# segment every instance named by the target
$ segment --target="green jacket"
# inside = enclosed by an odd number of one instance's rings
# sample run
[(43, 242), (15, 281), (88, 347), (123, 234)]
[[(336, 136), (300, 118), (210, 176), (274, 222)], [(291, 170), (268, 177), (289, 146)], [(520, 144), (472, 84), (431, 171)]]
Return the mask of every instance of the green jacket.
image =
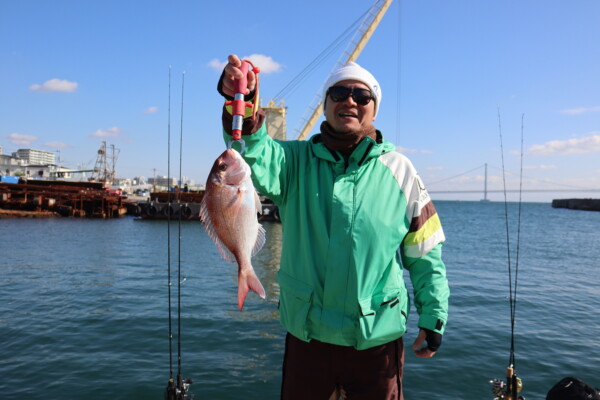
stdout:
[[(253, 181), (258, 191), (271, 199), (278, 205), (282, 223), (283, 241), (278, 282), (280, 286), (280, 322), (291, 334), (305, 341), (313, 340), (364, 349), (389, 342), (403, 336), (411, 302), (403, 278), (402, 266), (409, 271), (420, 327), (443, 333), (447, 317), (449, 289), (441, 256), (441, 246), (444, 236), (438, 216), (428, 194), (410, 161), (395, 150), (394, 144), (382, 140), (380, 132), (378, 143), (370, 138), (364, 138), (346, 162), (341, 155), (327, 149), (316, 134), (308, 141), (277, 141), (269, 137), (264, 123), (254, 134), (244, 136), (246, 147), (244, 157), (251, 167)], [(231, 138), (225, 133), (226, 142)]]

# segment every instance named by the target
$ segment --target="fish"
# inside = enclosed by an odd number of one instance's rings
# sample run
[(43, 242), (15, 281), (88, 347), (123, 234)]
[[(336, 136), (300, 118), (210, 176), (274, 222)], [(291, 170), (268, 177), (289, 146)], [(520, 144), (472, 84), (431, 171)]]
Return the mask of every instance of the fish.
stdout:
[(238, 264), (238, 307), (241, 312), (249, 290), (256, 292), (263, 300), (266, 296), (265, 291), (252, 266), (251, 259), (264, 245), (266, 241), (265, 229), (258, 223), (258, 214), (262, 212), (262, 206), (256, 190), (251, 179), (251, 169), (236, 149), (227, 149), (215, 161), (207, 179), (206, 186), (200, 209), (200, 218), (208, 234), (217, 246), (220, 254), (227, 261)]

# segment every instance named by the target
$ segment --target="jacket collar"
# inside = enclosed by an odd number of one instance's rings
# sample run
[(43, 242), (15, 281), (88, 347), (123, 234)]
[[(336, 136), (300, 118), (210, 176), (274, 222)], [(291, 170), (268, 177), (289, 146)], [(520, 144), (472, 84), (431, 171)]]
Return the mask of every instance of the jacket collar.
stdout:
[[(347, 161), (349, 167), (354, 166), (358, 167), (362, 165), (369, 159), (378, 157), (382, 154), (392, 151), (395, 147), (392, 143), (385, 141), (380, 131), (377, 129), (377, 141), (365, 136), (350, 155)], [(345, 163), (343, 155), (339, 152), (329, 150), (324, 144), (321, 139), (321, 134), (316, 134), (311, 137), (309, 141), (316, 156), (326, 161), (334, 163)]]

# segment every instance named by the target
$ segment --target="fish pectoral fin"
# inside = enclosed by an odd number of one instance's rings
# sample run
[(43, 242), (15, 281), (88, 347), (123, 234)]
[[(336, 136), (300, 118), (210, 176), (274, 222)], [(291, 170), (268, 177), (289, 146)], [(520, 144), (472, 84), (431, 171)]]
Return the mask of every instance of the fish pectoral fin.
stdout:
[(215, 229), (208, 212), (208, 208), (204, 201), (201, 203), (200, 214), (200, 219), (204, 226), (205, 230), (209, 236), (217, 246), (220, 254), (222, 258), (231, 263), (237, 262), (234, 256), (229, 250), (218, 236)]
[(259, 197), (257, 192), (255, 190), (254, 194), (254, 198), (255, 202), (256, 210), (257, 213), (262, 215), (262, 204)]
[(258, 228), (257, 237), (251, 253), (251, 256), (253, 256), (259, 252), (262, 248), (264, 245), (266, 241), (266, 233), (264, 228), (259, 223)]

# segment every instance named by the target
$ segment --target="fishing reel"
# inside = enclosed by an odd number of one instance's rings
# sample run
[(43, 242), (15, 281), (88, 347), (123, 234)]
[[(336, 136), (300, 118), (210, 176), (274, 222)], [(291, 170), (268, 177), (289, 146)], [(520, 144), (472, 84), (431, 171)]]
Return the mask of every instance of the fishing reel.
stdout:
[(525, 400), (525, 397), (516, 394), (521, 392), (523, 387), (522, 381), (514, 372), (514, 368), (511, 366), (507, 368), (507, 375), (506, 382), (498, 379), (494, 379), (489, 382), (492, 388), (492, 392), (496, 397), (492, 400)]
[(177, 385), (172, 377), (169, 379), (164, 395), (164, 400), (193, 400), (194, 396), (193, 394), (189, 392), (189, 386), (194, 382), (190, 379), (184, 380), (179, 374), (177, 377)]

